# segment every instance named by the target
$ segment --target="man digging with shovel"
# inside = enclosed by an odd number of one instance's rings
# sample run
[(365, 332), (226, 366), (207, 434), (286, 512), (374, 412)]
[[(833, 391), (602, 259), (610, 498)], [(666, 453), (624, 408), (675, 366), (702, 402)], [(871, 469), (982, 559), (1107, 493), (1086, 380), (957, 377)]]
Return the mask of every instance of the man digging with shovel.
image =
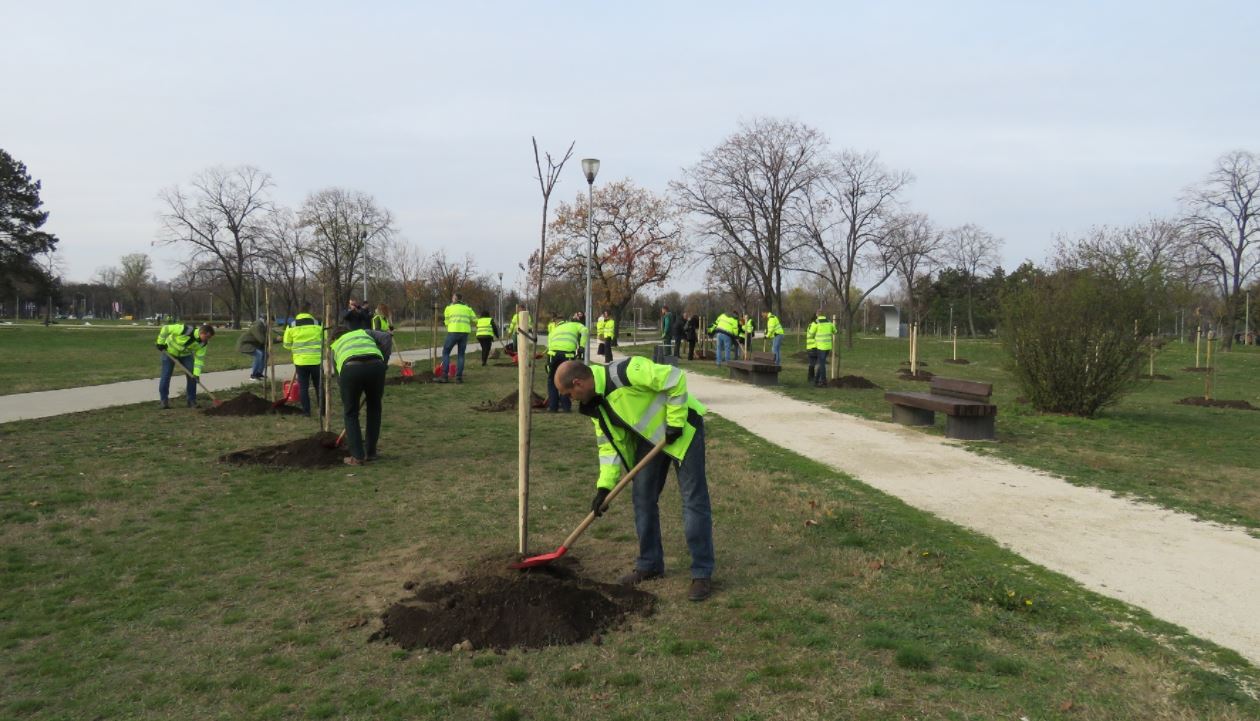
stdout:
[(588, 366), (572, 359), (558, 366), (554, 381), (559, 393), (579, 402), (579, 411), (593, 419), (598, 447), (600, 474), (591, 508), (597, 516), (602, 514), (605, 501), (622, 473), (628, 471), (659, 442), (665, 440), (664, 453), (651, 460), (633, 480), (633, 501), (639, 548), (634, 570), (618, 579), (623, 585), (633, 585), (665, 575), (658, 502), (671, 466), (676, 468), (682, 500), (684, 531), (692, 561), (689, 600), (702, 601), (711, 596), (714, 564), (711, 511), (705, 470), (704, 423), (705, 406), (688, 393), (685, 374), (680, 368), (657, 364), (644, 357), (633, 357), (605, 366)]
[(214, 328), (208, 324), (198, 327), (191, 324), (176, 323), (161, 326), (155, 345), (161, 356), (161, 365), (159, 385), (160, 409), (170, 409), (169, 388), (176, 361), (183, 367), (187, 377), (186, 390), (187, 407), (196, 407), (197, 385), (204, 363), (207, 345), (215, 333)]

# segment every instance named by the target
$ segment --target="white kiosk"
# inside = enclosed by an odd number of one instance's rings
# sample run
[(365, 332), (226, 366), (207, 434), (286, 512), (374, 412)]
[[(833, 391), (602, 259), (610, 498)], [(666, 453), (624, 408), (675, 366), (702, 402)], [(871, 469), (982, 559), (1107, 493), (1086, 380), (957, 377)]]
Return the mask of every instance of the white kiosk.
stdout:
[(884, 314), (884, 318), (885, 336), (891, 338), (901, 338), (908, 337), (908, 328), (906, 324), (901, 322), (899, 309), (894, 305), (881, 305), (880, 307)]

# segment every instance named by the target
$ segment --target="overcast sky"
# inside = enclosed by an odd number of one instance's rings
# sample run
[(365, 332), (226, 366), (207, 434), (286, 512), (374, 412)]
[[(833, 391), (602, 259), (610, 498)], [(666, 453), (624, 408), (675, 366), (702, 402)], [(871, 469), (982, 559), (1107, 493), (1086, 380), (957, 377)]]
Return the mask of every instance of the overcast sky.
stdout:
[(0, 144), (38, 177), (70, 280), (80, 280), (131, 252), (152, 252), (158, 277), (169, 277), (181, 252), (150, 246), (157, 233), (158, 191), (212, 165), (253, 164), (274, 176), (276, 201), (296, 207), (309, 192), (334, 185), (368, 192), (395, 214), (401, 234), (427, 250), (470, 251), (484, 270), (512, 277), (537, 241), (540, 206), (529, 136), (556, 152), (576, 140), (575, 157), (556, 191), (566, 201), (586, 189), (576, 158), (599, 157), (601, 181), (626, 177), (657, 191), (748, 119), (762, 114), (791, 118), (823, 130), (835, 146), (878, 152), (887, 165), (916, 175), (905, 199), (944, 227), (973, 221), (1004, 239), (1007, 268), (1024, 258), (1042, 259), (1055, 236), (1176, 212), (1178, 193), (1207, 174), (1217, 156), (1236, 147), (1260, 152), (1260, 102), (1255, 71), (1260, 4), (1255, 2), (713, 2), (372, 2), (110, 3), (0, 0), (5, 98), (0, 118)]

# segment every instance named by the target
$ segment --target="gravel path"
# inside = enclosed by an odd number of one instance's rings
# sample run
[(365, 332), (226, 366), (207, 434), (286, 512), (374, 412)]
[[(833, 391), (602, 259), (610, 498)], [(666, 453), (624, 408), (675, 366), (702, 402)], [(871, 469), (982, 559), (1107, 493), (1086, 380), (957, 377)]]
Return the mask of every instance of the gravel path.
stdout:
[(1260, 541), (1238, 528), (1225, 527), (1149, 504), (1118, 498), (1102, 490), (1075, 486), (1035, 470), (971, 453), (953, 442), (906, 428), (857, 418), (749, 385), (690, 373), (689, 388), (716, 413), (775, 444), (828, 465), (920, 509), (986, 535), (1030, 561), (1070, 577), (1094, 591), (1138, 606), (1197, 635), (1237, 652), (1260, 666)]

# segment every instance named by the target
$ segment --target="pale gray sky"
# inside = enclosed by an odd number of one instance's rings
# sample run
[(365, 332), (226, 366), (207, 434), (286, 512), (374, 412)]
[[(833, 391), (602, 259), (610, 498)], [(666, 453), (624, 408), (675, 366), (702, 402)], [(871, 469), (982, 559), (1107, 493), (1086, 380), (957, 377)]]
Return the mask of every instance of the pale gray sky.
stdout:
[[(43, 197), (71, 279), (83, 279), (128, 252), (152, 252), (160, 278), (171, 275), (178, 252), (150, 248), (157, 231), (158, 191), (212, 165), (254, 164), (275, 176), (277, 201), (296, 207), (308, 192), (335, 184), (367, 192), (395, 213), (401, 234), (426, 248), (472, 253), (484, 270), (513, 276), (536, 242), (540, 208), (529, 137), (557, 152), (576, 139), (575, 157), (600, 157), (602, 180), (627, 177), (658, 191), (745, 120), (761, 114), (788, 117), (818, 127), (839, 147), (878, 151), (888, 165), (915, 173), (907, 201), (943, 226), (975, 222), (1006, 239), (1006, 265), (1044, 256), (1055, 235), (1175, 212), (1178, 192), (1207, 173), (1218, 154), (1237, 148), (1260, 150), (1255, 62), (1260, 2), (629, 2), (334, 3), (330, 2), (0, 2), (6, 104), (0, 116), (0, 144), (44, 182)], [(569, 201), (586, 186), (574, 161), (556, 194)]]

